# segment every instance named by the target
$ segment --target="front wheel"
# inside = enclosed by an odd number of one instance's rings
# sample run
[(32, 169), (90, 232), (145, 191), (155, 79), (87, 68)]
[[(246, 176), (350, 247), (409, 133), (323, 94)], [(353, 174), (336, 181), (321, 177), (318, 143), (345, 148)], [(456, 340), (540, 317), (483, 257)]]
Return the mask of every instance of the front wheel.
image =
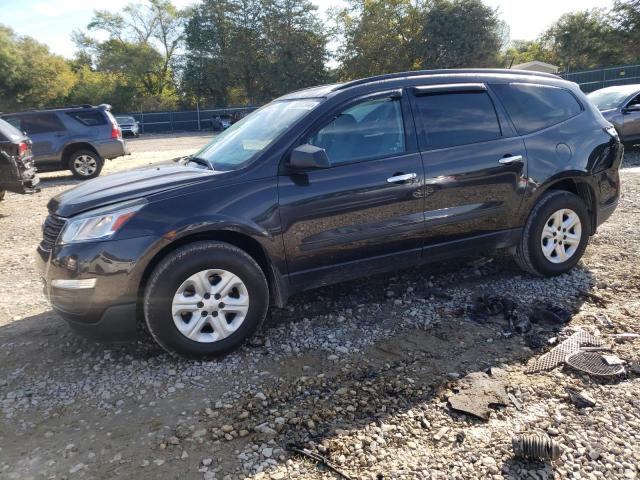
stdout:
[(521, 240), (517, 246), (514, 256), (515, 261), (523, 270), (538, 276), (554, 276), (567, 272), (577, 264), (582, 256), (587, 246), (591, 229), (591, 223), (589, 214), (583, 200), (575, 194), (564, 191), (552, 191), (544, 194), (532, 210), (525, 226)]
[(148, 329), (155, 340), (169, 353), (190, 358), (204, 358), (222, 355), (238, 347), (255, 332), (266, 317), (269, 301), (268, 285), (263, 271), (253, 258), (241, 249), (227, 243), (211, 241), (201, 241), (181, 247), (171, 253), (160, 262), (149, 279), (144, 295), (144, 312)]
[(71, 154), (68, 164), (70, 170), (75, 177), (83, 180), (95, 178), (99, 175), (103, 167), (104, 163), (103, 159), (93, 151), (85, 150), (79, 150)]

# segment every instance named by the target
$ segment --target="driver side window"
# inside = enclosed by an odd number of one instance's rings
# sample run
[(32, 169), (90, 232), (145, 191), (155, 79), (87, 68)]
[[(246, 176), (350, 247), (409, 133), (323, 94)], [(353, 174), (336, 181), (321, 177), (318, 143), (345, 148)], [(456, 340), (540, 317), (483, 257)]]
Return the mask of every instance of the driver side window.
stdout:
[(307, 143), (324, 149), (332, 166), (372, 159), (398, 155), (405, 152), (405, 138), (404, 125), (400, 100), (388, 97), (364, 101), (348, 108), (340, 113), (327, 125), (321, 129), (309, 139)]

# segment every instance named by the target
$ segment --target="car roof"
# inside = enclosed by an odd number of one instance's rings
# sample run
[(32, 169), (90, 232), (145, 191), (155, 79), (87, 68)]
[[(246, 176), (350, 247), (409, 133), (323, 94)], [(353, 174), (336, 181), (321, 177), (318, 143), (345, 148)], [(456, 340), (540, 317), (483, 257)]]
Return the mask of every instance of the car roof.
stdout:
[(111, 111), (111, 106), (107, 104), (101, 104), (97, 106), (86, 104), (81, 105), (75, 105), (56, 107), (33, 109), (26, 110), (7, 113), (3, 113), (2, 116), (19, 115), (25, 115), (38, 114), (46, 112), (67, 112), (100, 110), (107, 111)]
[(392, 73), (364, 78), (346, 82), (317, 86), (292, 92), (275, 100), (287, 100), (311, 98), (324, 98), (338, 92), (361, 86), (386, 83), (396, 83), (413, 79), (437, 78), (441, 82), (459, 82), (466, 79), (476, 82), (487, 81), (498, 78), (508, 78), (520, 80), (526, 79), (542, 83), (566, 82), (558, 76), (548, 73), (524, 70), (506, 69), (442, 69), (438, 70), (422, 70)]

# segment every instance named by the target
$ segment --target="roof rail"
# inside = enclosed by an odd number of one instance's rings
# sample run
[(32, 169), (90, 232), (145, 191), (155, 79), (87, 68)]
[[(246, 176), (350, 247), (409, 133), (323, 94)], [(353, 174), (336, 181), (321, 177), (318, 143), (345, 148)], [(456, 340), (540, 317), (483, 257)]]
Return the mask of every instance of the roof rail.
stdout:
[(410, 71), (379, 75), (356, 80), (339, 84), (333, 91), (341, 90), (355, 86), (372, 82), (389, 80), (401, 78), (445, 74), (515, 74), (536, 76), (559, 79), (562, 77), (549, 73), (530, 71), (526, 70), (478, 68), (479, 69), (447, 69)]
[(60, 110), (72, 109), (87, 108), (97, 108), (92, 105), (88, 104), (83, 104), (79, 105), (58, 106), (52, 107), (33, 108), (12, 112), (10, 113), (28, 113), (41, 111)]

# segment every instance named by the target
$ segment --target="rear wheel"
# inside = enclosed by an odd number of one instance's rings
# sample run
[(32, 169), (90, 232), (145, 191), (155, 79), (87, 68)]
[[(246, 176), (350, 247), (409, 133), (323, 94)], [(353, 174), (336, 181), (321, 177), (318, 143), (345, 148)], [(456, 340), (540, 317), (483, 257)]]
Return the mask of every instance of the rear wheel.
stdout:
[(575, 194), (563, 191), (552, 191), (543, 195), (531, 212), (525, 226), (521, 240), (516, 249), (514, 257), (519, 266), (524, 270), (538, 276), (554, 276), (567, 272), (577, 264), (582, 256), (587, 246), (591, 229), (590, 217), (583, 200)]
[(104, 163), (102, 158), (94, 152), (89, 150), (78, 150), (71, 154), (68, 161), (68, 166), (74, 177), (85, 180), (98, 177), (103, 167)]
[(232, 245), (221, 242), (203, 241), (184, 246), (171, 253), (160, 262), (151, 275), (144, 295), (144, 311), (148, 329), (155, 340), (171, 354), (192, 358), (203, 358), (221, 355), (238, 347), (256, 331), (266, 316), (269, 302), (268, 284), (262, 270), (252, 257), (242, 250)]

